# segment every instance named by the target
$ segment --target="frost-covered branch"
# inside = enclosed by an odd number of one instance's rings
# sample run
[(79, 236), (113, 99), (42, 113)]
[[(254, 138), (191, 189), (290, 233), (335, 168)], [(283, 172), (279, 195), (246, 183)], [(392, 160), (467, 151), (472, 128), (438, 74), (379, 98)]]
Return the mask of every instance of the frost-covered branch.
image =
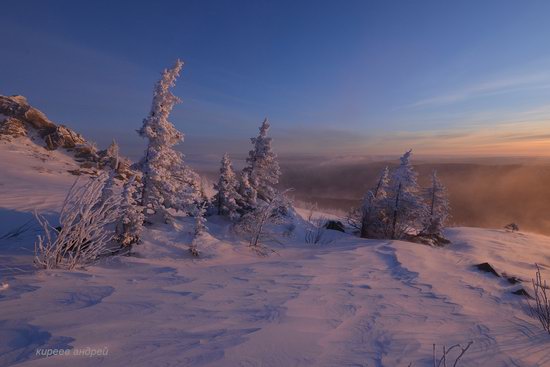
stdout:
[(285, 191), (277, 194), (269, 203), (263, 202), (253, 211), (243, 216), (237, 226), (237, 230), (247, 236), (249, 241), (249, 245), (252, 249), (261, 254), (267, 254), (268, 249), (261, 243), (266, 236), (268, 226), (274, 224), (279, 224), (283, 221), (284, 211), (288, 203), (288, 201), (285, 196), (290, 190)]
[(44, 231), (43, 235), (38, 236), (35, 246), (35, 264), (39, 267), (50, 269), (58, 268), (71, 269), (91, 263), (103, 255), (111, 253), (110, 242), (115, 234), (113, 224), (118, 220), (120, 213), (119, 207), (121, 200), (118, 195), (105, 196), (105, 189), (107, 178), (107, 174), (103, 174), (98, 177), (90, 180), (83, 185), (78, 185), (78, 179), (72, 186), (64, 202), (59, 219), (60, 227), (55, 228), (41, 215), (36, 212), (36, 217)]

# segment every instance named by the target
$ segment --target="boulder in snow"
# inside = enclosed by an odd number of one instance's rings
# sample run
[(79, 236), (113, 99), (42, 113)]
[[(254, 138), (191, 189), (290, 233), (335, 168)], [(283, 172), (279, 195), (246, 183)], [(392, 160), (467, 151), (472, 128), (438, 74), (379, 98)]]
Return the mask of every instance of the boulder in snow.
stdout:
[(475, 265), (475, 267), (479, 270), (480, 270), (484, 272), (490, 273), (498, 277), (500, 277), (500, 276), (497, 272), (489, 263), (485, 262)]

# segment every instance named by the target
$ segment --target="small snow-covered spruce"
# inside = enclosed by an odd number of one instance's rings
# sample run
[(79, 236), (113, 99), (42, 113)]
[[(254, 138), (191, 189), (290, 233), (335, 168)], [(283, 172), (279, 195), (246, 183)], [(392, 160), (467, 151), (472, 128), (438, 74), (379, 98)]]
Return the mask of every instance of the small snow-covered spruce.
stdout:
[(143, 207), (139, 205), (139, 201), (136, 196), (139, 188), (138, 183), (135, 178), (135, 176), (131, 176), (126, 182), (123, 187), (121, 208), (122, 217), (117, 225), (117, 240), (122, 248), (129, 248), (133, 245), (139, 243), (144, 220)]
[(101, 201), (104, 201), (116, 194), (115, 193), (116, 186), (115, 175), (116, 174), (114, 169), (110, 169), (106, 176), (107, 177), (102, 188), (101, 193)]
[(179, 75), (183, 65), (183, 61), (177, 60), (175, 65), (170, 69), (165, 69), (160, 80), (155, 84), (152, 106), (149, 115), (144, 119), (142, 128), (138, 132), (140, 136), (149, 139), (145, 154), (139, 165), (143, 173), (142, 204), (146, 209), (149, 217), (155, 214), (160, 214), (166, 219), (170, 218), (166, 209), (173, 208), (191, 213), (198, 200), (200, 184), (197, 183), (197, 175), (183, 163), (183, 155), (172, 148), (177, 144), (183, 141), (184, 136), (168, 119), (175, 104), (180, 102), (179, 98), (173, 95), (170, 90)]
[(203, 203), (197, 207), (197, 211), (194, 215), (195, 219), (194, 228), (194, 233), (192, 241), (189, 250), (193, 256), (199, 257), (200, 253), (198, 247), (198, 243), (201, 237), (208, 229), (206, 225), (206, 219), (205, 217), (206, 213), (207, 203)]
[(247, 173), (250, 185), (256, 190), (257, 198), (269, 203), (276, 195), (276, 189), (273, 187), (278, 184), (281, 173), (276, 154), (273, 151), (271, 145), (273, 139), (267, 136), (270, 125), (266, 117), (259, 129), (259, 136), (250, 139), (253, 145), (253, 149), (249, 151), (249, 155), (246, 161), (247, 165), (243, 171)]
[(116, 141), (115, 142), (114, 138), (112, 142), (106, 150), (105, 163), (109, 165), (112, 169), (116, 170), (118, 169), (119, 161), (119, 147)]
[(238, 201), (242, 201), (242, 199), (237, 191), (238, 189), (238, 183), (237, 178), (233, 170), (231, 161), (228, 154), (226, 153), (221, 160), (220, 175), (218, 183), (214, 185), (214, 188), (217, 192), (214, 197), (214, 205), (216, 206), (218, 215), (228, 216), (231, 220), (235, 220), (239, 218), (238, 208), (239, 209)]
[(389, 168), (386, 166), (380, 175), (376, 185), (373, 189), (369, 190), (365, 196), (361, 210), (361, 215), (360, 236), (363, 238), (381, 236), (383, 232), (383, 228), (387, 225), (388, 216), (384, 204), (387, 198), (387, 192), (389, 188), (390, 177)]
[(447, 242), (443, 236), (443, 230), (450, 214), (450, 207), (446, 189), (439, 179), (435, 170), (433, 170), (431, 178), (431, 186), (426, 191), (427, 202), (428, 210), (423, 230), (420, 235), (428, 237), (433, 239), (437, 245), (442, 245)]
[(389, 238), (394, 239), (398, 239), (402, 238), (406, 235), (418, 234), (421, 230), (427, 213), (427, 207), (421, 195), (419, 186), (417, 182), (417, 174), (411, 164), (410, 161), (412, 150), (408, 150), (400, 159), (400, 164), (392, 173), (390, 180), (386, 202), (389, 218), (388, 225), (386, 231)]
[(248, 237), (249, 246), (252, 250), (261, 255), (266, 255), (273, 251), (263, 244), (263, 241), (270, 237), (270, 233), (267, 227), (270, 225), (281, 224), (287, 219), (280, 208), (287, 206), (289, 202), (285, 195), (291, 190), (285, 190), (284, 192), (276, 193), (270, 202), (260, 202), (256, 208), (243, 216), (237, 225), (237, 231)]
[(120, 217), (120, 209), (121, 197), (117, 195), (103, 197), (102, 193), (105, 187), (108, 175), (104, 173), (99, 176), (90, 180), (83, 185), (78, 185), (78, 179), (72, 186), (62, 206), (59, 219), (60, 227), (55, 228), (42, 216), (36, 213), (36, 217), (43, 229), (44, 234), (38, 236), (35, 246), (35, 252), (34, 261), (36, 266), (48, 269), (58, 268), (71, 270), (92, 263), (100, 257), (105, 255), (112, 254), (111, 241), (115, 235), (114, 224)]
[(238, 195), (237, 201), (238, 207), (241, 214), (245, 214), (251, 212), (257, 207), (258, 203), (257, 192), (255, 188), (251, 185), (248, 172), (244, 170), (239, 177)]

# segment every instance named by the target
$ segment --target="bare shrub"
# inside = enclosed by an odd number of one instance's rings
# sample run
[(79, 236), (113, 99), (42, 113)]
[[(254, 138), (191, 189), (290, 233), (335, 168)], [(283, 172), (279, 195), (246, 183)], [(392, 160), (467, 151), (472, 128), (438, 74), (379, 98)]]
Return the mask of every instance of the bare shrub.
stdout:
[(121, 198), (117, 195), (104, 196), (107, 175), (103, 174), (96, 178), (90, 180), (84, 185), (77, 185), (78, 179), (73, 185), (67, 195), (60, 213), (60, 227), (54, 228), (42, 215), (35, 213), (36, 217), (44, 231), (44, 235), (39, 235), (35, 245), (35, 265), (47, 269), (53, 269), (58, 268), (71, 270), (90, 263), (104, 255), (112, 253), (110, 242), (115, 234), (113, 225), (119, 218), (119, 209)]
[(308, 244), (326, 244), (330, 242), (330, 241), (324, 238), (327, 230), (326, 224), (327, 222), (326, 218), (322, 217), (316, 219), (312, 221), (312, 227), (307, 229), (305, 235), (305, 242)]
[(520, 230), (519, 226), (515, 223), (511, 223), (504, 226), (504, 229), (509, 232), (518, 232)]
[(346, 214), (346, 215), (345, 219), (348, 225), (356, 231), (360, 231), (360, 230), (362, 226), (362, 212), (361, 208), (354, 207), (349, 210)]
[[(439, 358), (436, 353), (436, 344), (433, 344), (433, 367), (445, 367), (450, 366), (455, 367), (459, 365), (459, 361), (464, 355), (473, 343), (473, 341), (469, 341), (464, 347), (460, 344), (456, 344), (448, 348), (446, 346), (442, 346), (442, 354)], [(457, 350), (458, 354), (454, 359), (454, 362), (451, 358), (450, 354), (453, 350)]]
[(306, 202), (305, 205), (305, 209), (308, 211), (307, 216), (307, 221), (311, 223), (315, 214), (318, 210), (318, 205), (315, 201), (315, 203)]
[(550, 333), (550, 301), (548, 293), (548, 288), (546, 280), (542, 279), (539, 266), (536, 265), (537, 270), (535, 279), (532, 279), (532, 284), (534, 296), (533, 297), (535, 301), (529, 302), (529, 306), (532, 316), (538, 320), (542, 327), (546, 332)]

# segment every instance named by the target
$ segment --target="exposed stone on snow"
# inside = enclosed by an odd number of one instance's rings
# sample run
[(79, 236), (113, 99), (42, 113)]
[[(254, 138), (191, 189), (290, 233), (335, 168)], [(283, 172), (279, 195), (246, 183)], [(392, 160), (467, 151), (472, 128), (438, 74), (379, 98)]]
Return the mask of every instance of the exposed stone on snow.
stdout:
[(13, 137), (26, 136), (28, 131), (24, 123), (16, 118), (8, 117), (8, 118), (0, 122), (0, 138), (8, 138)]
[(523, 280), (515, 276), (509, 276), (505, 274), (503, 274), (503, 275), (510, 284), (519, 284), (517, 283), (523, 282)]
[(500, 276), (496, 271), (489, 263), (485, 262), (483, 263), (482, 263), (475, 265), (476, 268), (481, 271), (490, 273), (498, 277), (500, 277)]
[[(16, 128), (17, 136), (21, 136), (20, 132), (23, 130), (28, 131), (29, 127), (37, 132), (39, 136), (43, 138), (46, 148), (50, 150), (54, 150), (60, 147), (67, 148), (73, 148), (77, 145), (88, 144), (82, 136), (65, 126), (56, 124), (49, 120), (43, 112), (29, 105), (25, 97), (21, 96), (13, 96), (9, 97), (0, 95), (0, 114), (8, 117), (8, 121), (13, 121), (7, 126), (12, 130), (3, 129), (2, 134), (13, 135), (13, 129)], [(14, 119), (19, 122), (13, 122)]]
[(325, 228), (329, 230), (333, 230), (343, 232), (345, 232), (345, 227), (342, 222), (333, 220), (328, 220), (324, 225)]
[(79, 134), (70, 129), (63, 125), (59, 125), (52, 128), (45, 129), (45, 135), (43, 135), (44, 140), (46, 144), (47, 149), (54, 150), (60, 147), (67, 148), (74, 148), (78, 145), (87, 145), (90, 150), (94, 150), (93, 147), (89, 146), (84, 138)]
[(512, 292), (511, 293), (515, 295), (523, 296), (529, 298), (534, 298), (523, 288), (521, 288)]

